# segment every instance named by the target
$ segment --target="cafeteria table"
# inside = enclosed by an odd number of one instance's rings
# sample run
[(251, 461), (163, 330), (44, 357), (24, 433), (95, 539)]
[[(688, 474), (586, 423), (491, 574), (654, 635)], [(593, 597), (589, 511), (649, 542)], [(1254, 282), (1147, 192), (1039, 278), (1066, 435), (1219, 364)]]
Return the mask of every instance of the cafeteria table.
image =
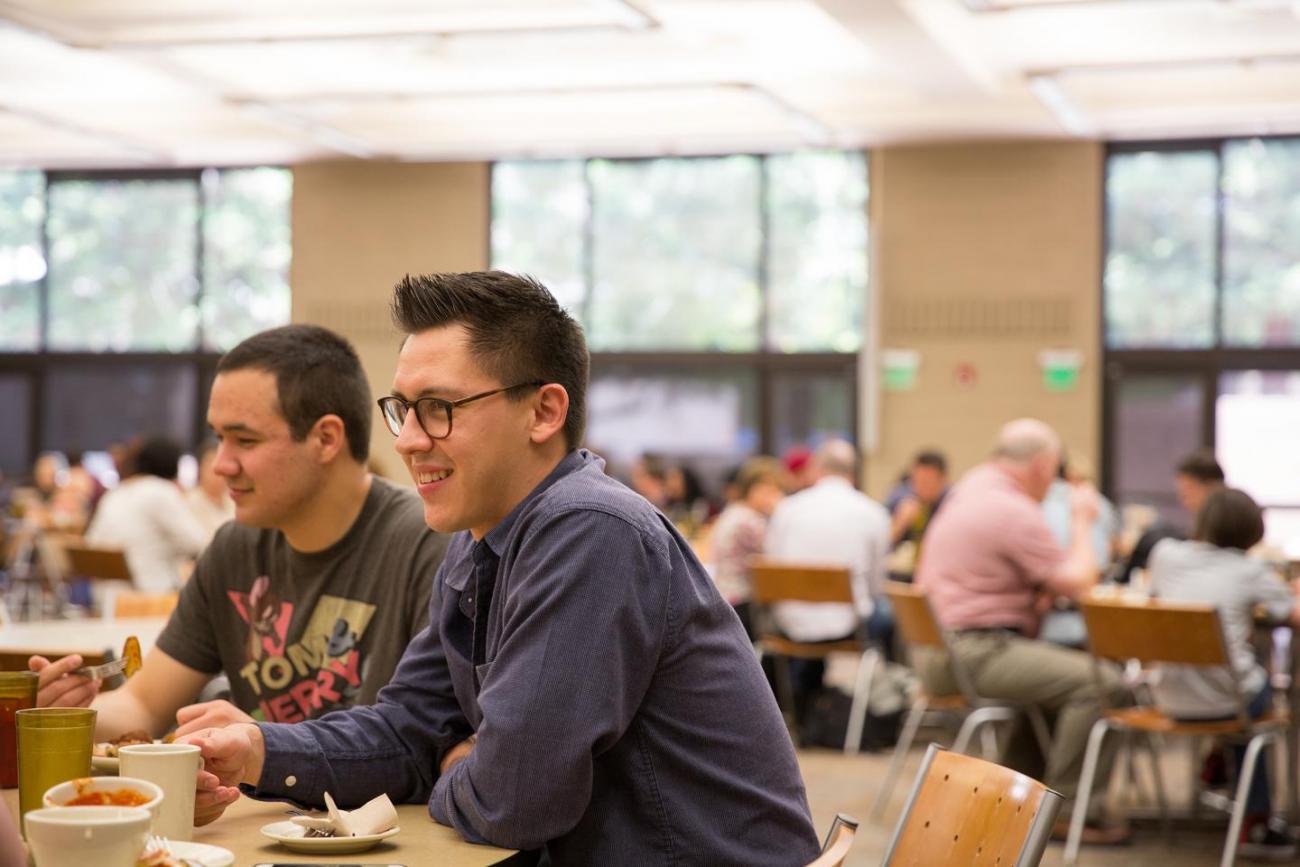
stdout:
[[(346, 855), (312, 854), (292, 852), (260, 833), (259, 829), (265, 825), (287, 819), (290, 805), (279, 802), (264, 802), (242, 797), (216, 822), (195, 829), (193, 841), (222, 847), (234, 853), (236, 867), (250, 867), (260, 863), (349, 864), (400, 864), (406, 867), (476, 867), (512, 863), (517, 853), (511, 850), (467, 843), (452, 829), (435, 823), (429, 816), (425, 805), (399, 805), (397, 809), (401, 831), (366, 852)], [(18, 805), (17, 789), (2, 790), (5, 803), (16, 817)]]

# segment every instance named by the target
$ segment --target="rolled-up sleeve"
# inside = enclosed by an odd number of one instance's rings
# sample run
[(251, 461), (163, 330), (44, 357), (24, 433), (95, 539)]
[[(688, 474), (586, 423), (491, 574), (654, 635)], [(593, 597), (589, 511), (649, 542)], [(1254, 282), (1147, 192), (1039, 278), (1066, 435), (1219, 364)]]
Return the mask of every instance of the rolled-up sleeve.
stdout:
[(482, 720), (473, 752), (437, 781), (430, 802), (431, 815), (470, 840), (523, 849), (536, 848), (570, 831), (587, 811), (592, 792), (594, 760), (624, 737), (648, 688), (670, 629), (668, 552), (624, 519), (586, 505), (540, 519), (530, 527), (509, 570), (509, 583), (505, 586), (501, 640), (493, 658), (478, 668)]
[[(395, 671), (392, 681), (379, 692), (376, 704), (331, 712), (316, 720), (287, 724), (264, 724), (260, 726), (266, 746), (264, 766), (258, 786), (250, 792), (254, 797), (286, 798), (305, 805), (321, 805), (326, 790), (344, 807), (356, 806), (383, 792), (397, 802), (419, 803), (427, 800), (434, 784), (441, 755), (472, 732), (458, 705), (437, 629), (427, 627), (412, 640)], [(436, 605), (440, 583), (436, 582), (431, 611)]]

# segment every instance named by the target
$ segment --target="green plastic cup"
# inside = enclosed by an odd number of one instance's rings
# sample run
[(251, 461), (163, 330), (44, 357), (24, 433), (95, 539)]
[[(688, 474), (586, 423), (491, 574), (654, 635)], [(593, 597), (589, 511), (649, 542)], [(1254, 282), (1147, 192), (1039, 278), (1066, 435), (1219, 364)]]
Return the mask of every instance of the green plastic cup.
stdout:
[(86, 708), (32, 708), (17, 711), (18, 772), (20, 812), (24, 818), (28, 811), (42, 807), (42, 796), (50, 787), (69, 780), (90, 776), (93, 739), (97, 711)]
[(35, 707), (39, 676), (33, 672), (0, 672), (0, 788), (12, 788), (17, 786), (17, 751), (16, 714), (18, 710)]

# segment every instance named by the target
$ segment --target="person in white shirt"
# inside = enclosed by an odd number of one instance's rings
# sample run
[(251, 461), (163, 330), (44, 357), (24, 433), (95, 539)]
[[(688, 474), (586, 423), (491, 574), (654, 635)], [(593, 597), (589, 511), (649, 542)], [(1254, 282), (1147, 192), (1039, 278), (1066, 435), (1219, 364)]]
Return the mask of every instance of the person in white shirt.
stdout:
[(93, 544), (123, 548), (137, 590), (164, 594), (181, 586), (180, 562), (195, 557), (205, 545), (207, 536), (192, 514), (176, 479), (181, 450), (175, 442), (162, 436), (145, 440), (137, 453), (134, 473), (102, 498), (85, 538)]
[(198, 483), (184, 495), (193, 515), (205, 532), (206, 539), (210, 541), (220, 527), (235, 517), (235, 505), (228, 492), (225, 480), (213, 470), (217, 453), (216, 442), (208, 440), (200, 448), (198, 454)]
[[(765, 552), (769, 559), (849, 567), (854, 594), (854, 604), (785, 602), (774, 607), (773, 616), (777, 627), (791, 640), (805, 642), (838, 641), (855, 635), (860, 621), (865, 623), (869, 637), (879, 640), (887, 650), (892, 643), (893, 618), (882, 592), (890, 540), (890, 518), (886, 508), (854, 488), (857, 453), (852, 445), (842, 440), (830, 440), (819, 447), (811, 458), (813, 485), (782, 500), (774, 510), (766, 533)], [(821, 660), (791, 660), (797, 717), (810, 695), (821, 686), (825, 666)]]

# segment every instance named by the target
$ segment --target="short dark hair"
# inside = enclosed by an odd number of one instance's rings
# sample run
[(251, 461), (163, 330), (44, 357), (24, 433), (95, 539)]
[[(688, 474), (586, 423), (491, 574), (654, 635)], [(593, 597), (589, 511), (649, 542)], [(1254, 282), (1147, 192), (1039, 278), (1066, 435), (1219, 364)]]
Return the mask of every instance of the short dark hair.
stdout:
[(1261, 509), (1249, 495), (1239, 489), (1219, 488), (1208, 495), (1196, 517), (1193, 538), (1222, 548), (1231, 548), (1247, 551), (1263, 539), (1265, 530)]
[(162, 436), (154, 436), (145, 440), (136, 451), (133, 470), (135, 474), (155, 476), (172, 482), (177, 478), (179, 461), (182, 453), (180, 445), (173, 439)]
[(945, 475), (947, 474), (948, 467), (946, 457), (940, 452), (936, 450), (925, 450), (918, 453), (913, 460), (913, 466), (927, 466), (932, 468)]
[(1221, 483), (1225, 481), (1224, 471), (1217, 461), (1212, 451), (1208, 449), (1200, 449), (1189, 454), (1180, 460), (1176, 467), (1176, 474), (1184, 475), (1206, 484)]
[(275, 375), (279, 412), (285, 418), (296, 441), (302, 441), (321, 417), (332, 413), (342, 420), (350, 454), (359, 463), (365, 463), (369, 452), (371, 392), (357, 353), (348, 341), (328, 329), (316, 325), (294, 324), (266, 330), (247, 338), (223, 356), (217, 364), (217, 374), (247, 369), (259, 370)]
[[(576, 448), (582, 441), (586, 423), (585, 397), (589, 376), (589, 355), (581, 327), (560, 305), (546, 287), (532, 277), (498, 271), (458, 273), (441, 273), (406, 277), (395, 286), (392, 304), (393, 321), (407, 335), (451, 324), (462, 324), (468, 333), (470, 353), (485, 372), (505, 385), (538, 381), (560, 384), (568, 392), (569, 404), (564, 430), (567, 448)], [(525, 392), (506, 392), (511, 400), (521, 399)]]

